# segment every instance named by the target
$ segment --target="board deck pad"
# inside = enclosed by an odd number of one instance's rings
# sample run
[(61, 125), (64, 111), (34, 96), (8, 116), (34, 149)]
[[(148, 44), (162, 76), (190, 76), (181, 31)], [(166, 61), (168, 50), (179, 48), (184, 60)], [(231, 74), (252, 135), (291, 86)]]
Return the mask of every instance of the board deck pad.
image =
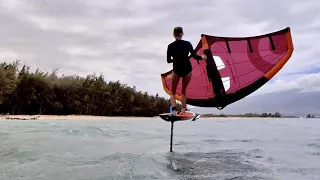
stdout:
[(158, 115), (164, 120), (167, 121), (183, 121), (190, 120), (195, 121), (195, 120), (200, 118), (200, 114), (195, 113), (190, 111), (187, 111), (184, 113), (170, 116), (172, 115), (169, 113), (163, 113)]

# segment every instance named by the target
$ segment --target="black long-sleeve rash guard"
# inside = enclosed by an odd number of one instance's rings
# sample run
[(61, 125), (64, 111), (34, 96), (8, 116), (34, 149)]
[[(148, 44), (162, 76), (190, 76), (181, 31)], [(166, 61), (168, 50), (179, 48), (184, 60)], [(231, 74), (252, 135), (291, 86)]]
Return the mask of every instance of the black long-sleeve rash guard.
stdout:
[(185, 63), (189, 62), (189, 53), (192, 55), (190, 56), (197, 60), (202, 60), (202, 57), (196, 54), (191, 43), (189, 41), (181, 40), (176, 40), (168, 45), (167, 52), (167, 62), (170, 63), (174, 63), (176, 62), (180, 64), (181, 63)]
[[(185, 76), (187, 74), (192, 71), (192, 66), (190, 60), (189, 61), (190, 56), (197, 60), (202, 60), (202, 57), (196, 54), (191, 43), (189, 41), (181, 40), (176, 40), (168, 45), (167, 52), (167, 63), (173, 63), (173, 71), (179, 75), (181, 77)], [(191, 54), (189, 57), (189, 53)]]

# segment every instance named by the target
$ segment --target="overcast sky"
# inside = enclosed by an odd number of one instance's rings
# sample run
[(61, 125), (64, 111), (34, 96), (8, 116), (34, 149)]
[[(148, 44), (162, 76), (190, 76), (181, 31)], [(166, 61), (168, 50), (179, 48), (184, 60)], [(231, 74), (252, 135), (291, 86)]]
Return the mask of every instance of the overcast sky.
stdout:
[(85, 75), (93, 73), (105, 75), (106, 80), (118, 80), (131, 86), (135, 85), (138, 90), (147, 91), (152, 94), (158, 93), (162, 96), (168, 97), (163, 90), (159, 75), (171, 69), (172, 64), (166, 64), (166, 50), (168, 43), (173, 42), (172, 29), (176, 26), (183, 26), (185, 31), (184, 39), (189, 40), (195, 47), (198, 42), (202, 33), (220, 36), (252, 36), (279, 30), (289, 26), (292, 31), (293, 41), (295, 49), (291, 59), (274, 80), (261, 88), (256, 94), (276, 91), (296, 89), (320, 91), (320, 62), (319, 58), (320, 48), (320, 0), (270, 0), (266, 1), (256, 0), (119, 0), (0, 0), (0, 61), (13, 61), (17, 59), (30, 65), (33, 69), (38, 68), (47, 72), (59, 67), (59, 73)]

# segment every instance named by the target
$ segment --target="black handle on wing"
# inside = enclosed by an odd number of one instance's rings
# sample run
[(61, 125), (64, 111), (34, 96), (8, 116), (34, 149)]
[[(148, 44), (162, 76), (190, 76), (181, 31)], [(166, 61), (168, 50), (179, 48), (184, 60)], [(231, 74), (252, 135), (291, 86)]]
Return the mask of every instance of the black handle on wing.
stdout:
[(209, 49), (206, 49), (205, 51), (204, 49), (204, 53), (207, 57), (207, 71), (209, 80), (212, 82), (213, 89), (215, 94), (216, 94), (216, 98), (218, 98), (222, 96), (226, 95), (226, 93), (223, 84), (220, 74), (213, 57), (211, 52)]

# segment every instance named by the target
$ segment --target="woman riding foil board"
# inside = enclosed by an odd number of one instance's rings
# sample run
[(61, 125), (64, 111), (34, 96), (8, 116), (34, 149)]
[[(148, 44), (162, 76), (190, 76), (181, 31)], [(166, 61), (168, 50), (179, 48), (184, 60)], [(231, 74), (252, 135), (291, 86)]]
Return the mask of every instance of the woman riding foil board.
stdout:
[(191, 63), (189, 59), (189, 52), (193, 58), (197, 60), (204, 60), (207, 58), (204, 54), (201, 56), (197, 55), (194, 50), (192, 44), (188, 41), (182, 40), (182, 36), (184, 35), (182, 27), (175, 27), (173, 31), (173, 35), (175, 39), (175, 41), (169, 44), (167, 48), (167, 63), (173, 63), (172, 79), (170, 99), (171, 104), (170, 109), (171, 115), (177, 115), (176, 102), (175, 95), (177, 86), (179, 82), (180, 78), (182, 78), (182, 92), (181, 90), (182, 98), (182, 108), (181, 113), (184, 113), (186, 110), (186, 89), (191, 79), (192, 73), (192, 67)]

